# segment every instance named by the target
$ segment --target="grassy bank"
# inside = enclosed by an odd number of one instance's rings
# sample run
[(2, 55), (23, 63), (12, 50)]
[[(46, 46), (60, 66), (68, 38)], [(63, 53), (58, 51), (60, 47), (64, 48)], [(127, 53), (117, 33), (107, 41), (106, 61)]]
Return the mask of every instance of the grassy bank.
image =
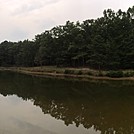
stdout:
[(1, 72), (3, 70), (13, 71), (21, 73), (29, 74), (31, 75), (44, 76), (61, 77), (80, 78), (83, 79), (99, 79), (116, 80), (134, 80), (134, 70), (127, 70), (111, 71), (100, 71), (87, 68), (60, 68), (53, 66), (44, 66), (42, 67), (2, 67), (0, 68)]

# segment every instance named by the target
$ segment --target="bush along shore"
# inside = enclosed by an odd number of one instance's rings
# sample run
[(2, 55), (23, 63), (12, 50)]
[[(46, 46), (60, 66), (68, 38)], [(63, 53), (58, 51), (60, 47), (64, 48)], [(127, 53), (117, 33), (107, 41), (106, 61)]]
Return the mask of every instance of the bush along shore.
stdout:
[(22, 73), (27, 74), (38, 76), (48, 76), (64, 78), (73, 78), (90, 79), (94, 79), (111, 80), (134, 80), (134, 70), (124, 70), (112, 71), (114, 70), (109, 71), (105, 71), (95, 70), (87, 68), (65, 68), (50, 66), (43, 66), (41, 67), (2, 67), (1, 66), (0, 71), (10, 71)]

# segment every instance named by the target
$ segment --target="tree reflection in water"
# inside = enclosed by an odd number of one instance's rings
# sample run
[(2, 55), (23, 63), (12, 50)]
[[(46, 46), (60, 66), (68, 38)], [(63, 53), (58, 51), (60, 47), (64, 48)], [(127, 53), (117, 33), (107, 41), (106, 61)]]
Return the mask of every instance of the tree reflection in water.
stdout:
[(44, 114), (49, 114), (58, 120), (64, 120), (65, 125), (74, 124), (78, 127), (82, 124), (86, 129), (93, 127), (97, 132), (97, 130), (101, 131), (101, 134), (130, 134), (134, 133), (134, 83), (130, 81), (116, 81), (118, 82), (110, 81), (100, 81), (102, 82), (97, 81), (85, 82), (65, 80), (54, 79), (48, 78), (40, 78), (19, 74), (7, 72), (0, 72), (0, 93), (6, 96), (15, 94), (19, 97), (23, 98), (25, 100), (29, 99), (33, 101), (34, 105), (39, 106), (42, 110)]

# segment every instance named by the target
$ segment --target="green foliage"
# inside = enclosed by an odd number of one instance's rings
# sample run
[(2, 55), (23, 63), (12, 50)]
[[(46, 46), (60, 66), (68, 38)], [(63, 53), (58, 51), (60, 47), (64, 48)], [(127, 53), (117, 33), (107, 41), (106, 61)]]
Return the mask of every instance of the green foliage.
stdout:
[(74, 74), (74, 70), (65, 69), (64, 74)]
[(134, 71), (127, 71), (129, 72), (124, 72), (124, 77), (133, 77), (134, 75)]
[(77, 73), (77, 75), (82, 75), (83, 73), (80, 69)]
[(99, 72), (98, 75), (98, 76), (102, 77), (100, 76), (104, 76), (105, 75), (101, 72)]
[(114, 78), (118, 78), (123, 77), (123, 71), (109, 71), (106, 75), (106, 76)]
[(88, 75), (92, 75), (94, 74), (90, 71), (88, 71), (87, 73)]

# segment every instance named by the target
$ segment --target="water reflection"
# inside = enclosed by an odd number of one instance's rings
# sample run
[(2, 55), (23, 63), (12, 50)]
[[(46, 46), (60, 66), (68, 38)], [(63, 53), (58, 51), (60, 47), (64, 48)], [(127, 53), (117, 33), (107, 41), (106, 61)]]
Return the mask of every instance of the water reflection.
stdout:
[[(30, 76), (22, 75), (14, 73), (4, 72), (0, 72), (0, 93), (5, 96), (10, 95), (16, 95), (24, 100), (32, 100), (33, 104), (40, 107), (45, 115), (50, 115), (56, 119), (60, 121), (64, 121), (64, 123), (67, 127), (71, 124), (75, 124), (76, 127), (84, 126), (85, 129), (93, 128), (97, 132), (103, 134), (130, 134), (134, 133), (134, 83), (130, 81), (114, 82), (96, 82), (92, 81), (92, 82), (69, 81), (44, 78), (38, 78)], [(20, 126), (23, 126), (25, 123), (20, 122)], [(35, 126), (31, 126), (34, 128), (37, 130)], [(45, 133), (50, 133), (49, 131)]]

